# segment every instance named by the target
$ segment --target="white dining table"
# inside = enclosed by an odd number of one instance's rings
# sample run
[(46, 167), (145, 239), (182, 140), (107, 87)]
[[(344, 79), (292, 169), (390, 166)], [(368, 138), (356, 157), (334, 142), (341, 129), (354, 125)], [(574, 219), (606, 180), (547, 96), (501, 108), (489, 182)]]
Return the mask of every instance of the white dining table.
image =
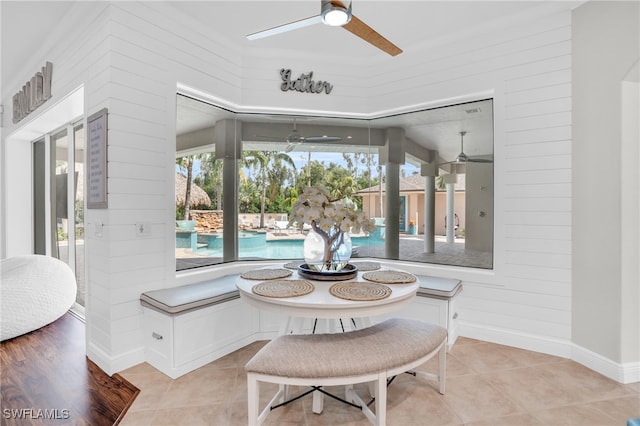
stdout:
[[(297, 270), (292, 270), (292, 275), (282, 279), (302, 279), (311, 282), (315, 288), (312, 292), (304, 295), (293, 297), (266, 297), (252, 292), (253, 286), (265, 280), (246, 279), (239, 276), (235, 282), (242, 300), (260, 309), (277, 312), (289, 317), (328, 319), (351, 318), (364, 318), (387, 314), (399, 310), (410, 303), (416, 295), (419, 285), (417, 281), (411, 283), (393, 284), (385, 284), (391, 289), (391, 294), (383, 299), (367, 301), (347, 300), (332, 295), (329, 291), (330, 287), (340, 281), (325, 281), (315, 280), (299, 276)], [(354, 282), (369, 282), (362, 277), (363, 273), (359, 271), (356, 277), (345, 281)], [(267, 268), (276, 269), (283, 269), (283, 266), (274, 265)], [(389, 270), (397, 270), (382, 266), (378, 271)]]

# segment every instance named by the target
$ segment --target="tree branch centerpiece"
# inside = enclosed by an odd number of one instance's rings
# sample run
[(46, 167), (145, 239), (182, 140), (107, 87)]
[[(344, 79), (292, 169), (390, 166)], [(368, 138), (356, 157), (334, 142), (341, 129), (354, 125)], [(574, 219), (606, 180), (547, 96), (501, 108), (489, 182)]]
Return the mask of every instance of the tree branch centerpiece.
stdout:
[[(369, 233), (375, 231), (375, 221), (371, 219), (362, 211), (358, 211), (356, 204), (348, 199), (333, 199), (327, 189), (320, 187), (307, 187), (300, 195), (294, 204), (290, 216), (289, 225), (297, 225), (300, 229), (306, 224), (312, 228), (305, 239), (305, 260), (309, 268), (318, 272), (339, 272), (347, 265), (351, 252), (349, 232), (358, 233), (362, 232)], [(348, 243), (348, 253), (340, 253), (346, 249), (344, 243)], [(323, 242), (322, 247), (317, 242)]]

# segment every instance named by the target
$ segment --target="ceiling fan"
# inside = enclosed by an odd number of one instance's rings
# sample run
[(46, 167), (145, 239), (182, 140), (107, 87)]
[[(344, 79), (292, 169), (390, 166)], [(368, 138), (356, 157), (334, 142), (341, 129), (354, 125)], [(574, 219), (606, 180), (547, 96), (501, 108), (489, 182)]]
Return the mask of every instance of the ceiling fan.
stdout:
[(350, 1), (348, 9), (341, 0), (321, 0), (321, 11), (320, 15), (314, 16), (285, 24), (247, 35), (248, 40), (254, 40), (302, 28), (320, 23), (331, 26), (340, 26), (355, 35), (392, 56), (402, 53), (401, 49), (385, 38), (362, 21), (352, 14), (352, 6)]
[[(290, 132), (283, 140), (288, 144), (284, 152), (290, 152), (297, 146), (303, 143), (318, 143), (335, 142), (343, 140), (338, 136), (330, 136), (326, 135), (318, 136), (302, 136), (297, 129), (296, 124), (296, 119), (294, 116), (293, 121), (293, 128)], [(263, 138), (270, 139), (280, 141), (283, 139), (270, 136), (260, 136), (258, 137)]]
[(454, 164), (453, 165), (465, 164), (469, 162), (482, 163), (491, 163), (492, 160), (484, 158), (473, 157), (469, 157), (468, 155), (464, 153), (464, 137), (467, 132), (465, 131), (460, 131), (461, 141), (461, 148), (460, 152), (453, 161), (447, 162), (440, 165)]

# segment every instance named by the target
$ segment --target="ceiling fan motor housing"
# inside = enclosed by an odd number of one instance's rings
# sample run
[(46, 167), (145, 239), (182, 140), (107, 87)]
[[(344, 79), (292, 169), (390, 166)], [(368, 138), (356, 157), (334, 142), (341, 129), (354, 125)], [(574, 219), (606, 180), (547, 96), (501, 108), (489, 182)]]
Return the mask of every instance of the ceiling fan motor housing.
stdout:
[(329, 0), (322, 0), (321, 5), (321, 14), (323, 23), (330, 26), (344, 26), (350, 21), (352, 16), (351, 9), (351, 3), (347, 9), (342, 2)]

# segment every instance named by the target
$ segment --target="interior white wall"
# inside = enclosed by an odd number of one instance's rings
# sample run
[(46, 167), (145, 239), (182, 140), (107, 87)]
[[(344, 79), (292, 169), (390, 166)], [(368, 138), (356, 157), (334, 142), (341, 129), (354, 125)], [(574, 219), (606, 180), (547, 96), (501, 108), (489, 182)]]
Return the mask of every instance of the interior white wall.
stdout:
[(621, 205), (621, 220), (623, 224), (622, 241), (622, 290), (621, 329), (621, 363), (640, 361), (640, 261), (640, 206), (640, 147), (640, 84), (638, 80), (639, 69), (640, 65), (637, 61), (629, 80), (622, 83), (622, 169), (621, 179), (623, 197)]
[[(637, 205), (638, 188), (637, 179), (627, 172), (628, 163), (623, 163), (624, 154), (637, 151), (637, 129), (622, 140), (622, 81), (638, 60), (640, 49), (639, 23), (639, 2), (588, 2), (573, 12), (573, 135), (574, 143), (573, 162), (573, 271), (572, 338), (575, 344), (616, 362), (638, 362), (637, 349), (640, 345), (637, 327), (623, 324), (623, 317), (630, 319), (629, 312), (640, 309), (637, 293), (637, 273), (623, 276), (623, 259), (632, 259), (636, 266), (640, 257), (637, 244), (637, 214), (632, 220), (635, 225), (623, 221), (631, 211), (622, 211), (628, 202)], [(636, 235), (636, 244), (623, 244), (622, 234), (628, 230)], [(622, 349), (633, 345), (637, 348), (634, 355), (628, 351), (624, 357)], [(632, 165), (637, 174), (637, 153)], [(635, 293), (636, 298), (623, 301), (625, 297)]]
[[(175, 285), (174, 228), (175, 86), (188, 86), (217, 103), (238, 111), (291, 111), (365, 117), (408, 108), (493, 96), (495, 124), (495, 230), (494, 271), (428, 265), (417, 266), (422, 273), (463, 279), (465, 289), (459, 302), (460, 332), (464, 335), (563, 356), (571, 356), (572, 328), (581, 328), (585, 318), (572, 316), (572, 221), (572, 112), (571, 83), (572, 25), (570, 12), (554, 13), (438, 46), (423, 46), (411, 56), (425, 58), (412, 65), (400, 54), (397, 61), (385, 58), (374, 64), (343, 62), (339, 66), (304, 52), (243, 52), (217, 41), (214, 30), (193, 21), (164, 3), (113, 2), (96, 4), (90, 18), (80, 15), (82, 24), (72, 36), (61, 36), (40, 59), (68, 66), (66, 74), (53, 72), (59, 93), (85, 83), (85, 111), (87, 115), (103, 107), (109, 108), (109, 210), (89, 210), (85, 212), (88, 292), (87, 320), (89, 357), (110, 374), (144, 360), (139, 293)], [(313, 72), (336, 85), (332, 96), (312, 97), (280, 92), (277, 71), (283, 67)], [(137, 238), (134, 225), (141, 220), (152, 225), (151, 237)], [(589, 348), (609, 358), (607, 336)], [(585, 226), (602, 223), (598, 217), (579, 218)], [(99, 223), (104, 224), (101, 238), (90, 231)], [(585, 158), (593, 168), (598, 168), (599, 158)], [(590, 306), (598, 295), (589, 294), (585, 302)], [(615, 333), (615, 324), (606, 323), (607, 331)]]
[(4, 238), (5, 256), (9, 257), (33, 252), (33, 217), (32, 186), (28, 184), (32, 183), (32, 167), (24, 167), (32, 163), (32, 145), (27, 141), (5, 141), (4, 148), (6, 157), (12, 159), (3, 164), (2, 173), (9, 178), (4, 179), (3, 197), (6, 201), (4, 207), (4, 219), (9, 226), (5, 226)]

